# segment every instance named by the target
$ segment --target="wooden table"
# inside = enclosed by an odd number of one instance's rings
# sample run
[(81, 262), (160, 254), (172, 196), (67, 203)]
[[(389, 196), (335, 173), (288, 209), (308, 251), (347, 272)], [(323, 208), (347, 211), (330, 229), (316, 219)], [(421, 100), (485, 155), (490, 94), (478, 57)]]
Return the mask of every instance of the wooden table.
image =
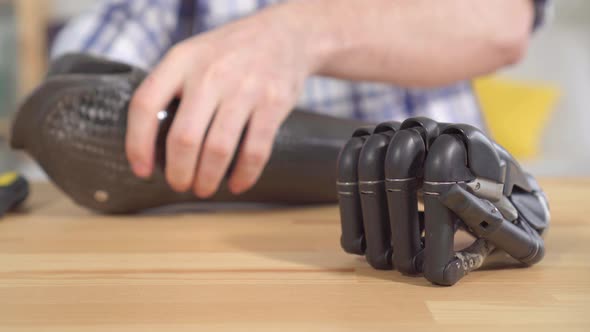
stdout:
[(38, 185), (24, 213), (10, 215), (0, 222), (0, 331), (7, 331), (320, 331), (543, 331), (590, 331), (590, 179), (549, 179), (542, 182), (552, 202), (553, 224), (547, 239), (547, 256), (541, 264), (532, 268), (473, 272), (453, 288), (434, 287), (422, 278), (405, 277), (395, 272), (377, 272), (368, 267), (363, 259), (343, 254), (338, 245), (339, 229), (337, 208), (331, 207), (283, 210), (124, 217), (98, 216), (77, 207), (49, 185)]

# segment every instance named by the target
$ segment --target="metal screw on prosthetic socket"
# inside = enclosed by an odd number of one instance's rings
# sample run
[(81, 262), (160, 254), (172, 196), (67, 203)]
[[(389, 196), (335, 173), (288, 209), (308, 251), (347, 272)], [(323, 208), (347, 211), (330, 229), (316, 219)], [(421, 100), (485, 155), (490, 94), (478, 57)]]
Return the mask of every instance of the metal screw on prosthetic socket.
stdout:
[(94, 198), (97, 202), (102, 203), (106, 203), (109, 199), (109, 193), (103, 190), (96, 190), (94, 194)]

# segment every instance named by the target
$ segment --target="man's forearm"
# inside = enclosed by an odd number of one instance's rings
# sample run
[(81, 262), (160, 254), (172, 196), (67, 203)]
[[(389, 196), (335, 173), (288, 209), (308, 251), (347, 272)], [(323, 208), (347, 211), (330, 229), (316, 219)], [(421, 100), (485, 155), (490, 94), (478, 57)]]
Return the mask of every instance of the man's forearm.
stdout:
[(506, 65), (516, 62), (525, 52), (533, 21), (533, 8), (531, 0), (448, 0), (442, 1), (420, 0), (316, 0), (312, 1), (291, 1), (276, 9), (278, 14), (282, 13), (289, 22), (293, 22), (295, 29), (303, 29), (303, 46), (310, 57), (315, 73), (347, 79), (381, 81), (406, 86), (429, 86), (446, 84), (491, 72)]

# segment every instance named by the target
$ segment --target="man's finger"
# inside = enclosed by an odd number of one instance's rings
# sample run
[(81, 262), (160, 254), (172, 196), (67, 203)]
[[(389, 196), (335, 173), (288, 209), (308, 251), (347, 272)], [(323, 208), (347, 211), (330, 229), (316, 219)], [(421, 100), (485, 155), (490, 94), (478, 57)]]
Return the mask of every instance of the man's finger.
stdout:
[(198, 164), (197, 173), (195, 180), (194, 187), (195, 194), (200, 197), (208, 197), (214, 194), (217, 190), (235, 154), (244, 129), (254, 104), (254, 98), (243, 94), (242, 97), (229, 101), (222, 105), (216, 115), (207, 135)]
[(153, 170), (155, 142), (158, 126), (157, 114), (166, 107), (175, 96), (180, 92), (185, 75), (183, 71), (179, 69), (179, 64), (186, 63), (190, 55), (185, 46), (175, 46), (156, 67), (137, 89), (130, 103), (128, 115), (128, 124), (126, 138), (126, 151), (127, 157), (136, 175), (142, 177), (148, 177)]
[(235, 194), (241, 193), (249, 189), (256, 183), (268, 161), (271, 154), (277, 132), (288, 112), (275, 109), (268, 111), (262, 109), (254, 112), (250, 120), (243, 143), (240, 149), (236, 165), (230, 177), (229, 184), (230, 190)]
[(171, 187), (175, 190), (181, 192), (187, 191), (193, 182), (198, 158), (204, 137), (213, 115), (218, 105), (220, 95), (216, 85), (211, 82), (192, 85), (189, 82), (183, 93), (183, 97), (172, 125), (167, 138), (166, 149), (166, 167), (165, 171), (167, 180)]

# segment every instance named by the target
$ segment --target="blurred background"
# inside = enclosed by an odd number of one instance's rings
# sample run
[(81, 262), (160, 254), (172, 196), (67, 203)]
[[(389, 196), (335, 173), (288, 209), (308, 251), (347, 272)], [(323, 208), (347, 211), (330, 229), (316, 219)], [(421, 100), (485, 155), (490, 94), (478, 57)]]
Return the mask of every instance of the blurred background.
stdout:
[[(490, 131), (497, 140), (521, 160), (528, 169), (538, 176), (577, 176), (590, 174), (590, 77), (590, 1), (584, 0), (555, 1), (553, 18), (548, 26), (535, 34), (527, 58), (520, 64), (492, 76), (477, 80), (475, 84)], [(46, 67), (48, 50), (57, 31), (67, 20), (91, 7), (97, 0), (0, 0), (0, 171), (19, 169), (32, 178), (43, 178), (42, 172), (24, 156), (9, 151), (7, 144), (10, 120), (19, 102), (41, 79)]]

